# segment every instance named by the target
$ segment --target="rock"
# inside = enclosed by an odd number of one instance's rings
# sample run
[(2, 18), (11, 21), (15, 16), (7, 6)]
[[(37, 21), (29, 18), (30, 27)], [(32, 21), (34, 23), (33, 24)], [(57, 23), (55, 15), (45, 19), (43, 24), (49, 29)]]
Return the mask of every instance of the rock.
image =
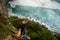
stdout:
[(54, 32), (53, 35), (59, 40), (60, 40), (60, 33)]
[(13, 1), (11, 0), (0, 0), (0, 23), (4, 24), (6, 24), (4, 25), (9, 24), (8, 19), (7, 21), (8, 18), (8, 14), (7, 5), (9, 1)]
[(2, 40), (16, 40), (18, 39), (14, 38), (10, 35), (9, 35), (4, 39)]

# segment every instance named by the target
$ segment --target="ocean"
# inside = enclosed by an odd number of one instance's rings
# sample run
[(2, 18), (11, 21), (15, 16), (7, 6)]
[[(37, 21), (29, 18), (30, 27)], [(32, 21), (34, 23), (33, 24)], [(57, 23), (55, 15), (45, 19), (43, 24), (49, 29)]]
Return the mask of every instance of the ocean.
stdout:
[[(43, 0), (43, 1), (42, 0), (41, 1), (40, 0), (36, 0), (34, 1), (34, 0), (29, 0), (28, 2), (27, 0), (24, 1), (24, 0), (20, 0), (20, 1), (19, 0), (16, 1), (16, 0), (12, 2), (11, 1), (8, 8), (10, 13), (11, 12), (12, 14), (15, 14), (18, 15), (18, 16), (21, 15), (21, 16), (30, 17), (40, 21), (41, 23), (44, 23), (45, 25), (49, 26), (49, 27), (54, 32), (60, 33), (60, 1), (57, 0), (46, 0), (46, 1)], [(48, 3), (48, 4), (45, 4)], [(40, 1), (40, 2), (39, 1)], [(40, 3), (41, 2), (41, 3)]]

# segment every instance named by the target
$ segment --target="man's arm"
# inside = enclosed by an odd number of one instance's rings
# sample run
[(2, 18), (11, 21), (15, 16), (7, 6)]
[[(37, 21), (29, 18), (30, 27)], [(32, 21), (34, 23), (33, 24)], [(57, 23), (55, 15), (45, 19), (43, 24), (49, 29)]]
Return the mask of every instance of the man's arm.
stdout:
[(21, 32), (21, 31), (20, 27), (17, 33), (17, 36), (20, 36)]

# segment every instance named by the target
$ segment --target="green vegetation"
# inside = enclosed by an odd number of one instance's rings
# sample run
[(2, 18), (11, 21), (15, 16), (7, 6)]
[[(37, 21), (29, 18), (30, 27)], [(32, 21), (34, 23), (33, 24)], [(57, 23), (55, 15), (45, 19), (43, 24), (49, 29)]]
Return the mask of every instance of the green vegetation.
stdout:
[[(31, 40), (57, 40), (52, 34), (45, 26), (33, 21), (30, 21), (30, 19), (26, 26), (26, 28), (28, 36), (32, 37), (31, 38)], [(16, 29), (21, 26), (18, 25), (20, 25), (23, 20), (24, 19), (20, 19), (16, 17), (11, 17), (9, 18), (8, 19), (11, 24), (7, 25), (1, 24), (0, 22), (0, 38), (3, 37), (7, 35), (11, 35), (12, 33), (16, 33), (16, 31), (13, 27), (17, 28)]]
[(0, 35), (8, 35), (12, 33), (13, 32), (15, 32), (15, 30), (14, 30), (12, 25), (8, 25), (0, 24)]
[[(31, 38), (31, 40), (57, 40), (47, 28), (43, 28), (46, 27), (40, 24), (29, 20), (29, 21), (26, 26), (27, 33)], [(20, 19), (16, 17), (14, 18), (15, 17), (12, 17), (8, 18), (10, 22), (11, 22), (13, 26), (17, 28), (21, 26), (18, 25), (20, 25), (23, 19)]]
[[(13, 27), (17, 28), (21, 26), (18, 25), (20, 25), (23, 19), (20, 19), (16, 17), (12, 17), (8, 18), (8, 14), (6, 13), (8, 13), (7, 9), (7, 5), (9, 1), (12, 1), (10, 0), (0, 0), (0, 7), (1, 5), (0, 10), (0, 40), (5, 38), (7, 36), (13, 34), (11, 33), (16, 33), (16, 31)], [(43, 28), (46, 27), (41, 25), (41, 24), (33, 22), (34, 21), (29, 21), (29, 22), (26, 26), (27, 33), (31, 38), (31, 40), (57, 40), (47, 28)], [(10, 21), (11, 24), (9, 24)], [(8, 20), (9, 20), (9, 21), (8, 22)]]

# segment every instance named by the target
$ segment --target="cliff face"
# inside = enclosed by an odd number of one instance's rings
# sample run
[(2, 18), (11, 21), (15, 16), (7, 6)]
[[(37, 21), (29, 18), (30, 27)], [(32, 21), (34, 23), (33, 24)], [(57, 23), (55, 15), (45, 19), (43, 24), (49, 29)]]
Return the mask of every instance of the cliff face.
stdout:
[(0, 0), (0, 23), (4, 24), (8, 24), (9, 23), (7, 19), (8, 18), (8, 14), (7, 5), (9, 1), (13, 1), (11, 0)]
[(7, 6), (9, 1), (13, 1), (11, 0), (0, 0), (0, 40), (2, 39), (3, 32), (5, 35), (5, 31), (3, 30), (7, 30), (5, 26), (9, 24), (8, 17), (8, 11)]

